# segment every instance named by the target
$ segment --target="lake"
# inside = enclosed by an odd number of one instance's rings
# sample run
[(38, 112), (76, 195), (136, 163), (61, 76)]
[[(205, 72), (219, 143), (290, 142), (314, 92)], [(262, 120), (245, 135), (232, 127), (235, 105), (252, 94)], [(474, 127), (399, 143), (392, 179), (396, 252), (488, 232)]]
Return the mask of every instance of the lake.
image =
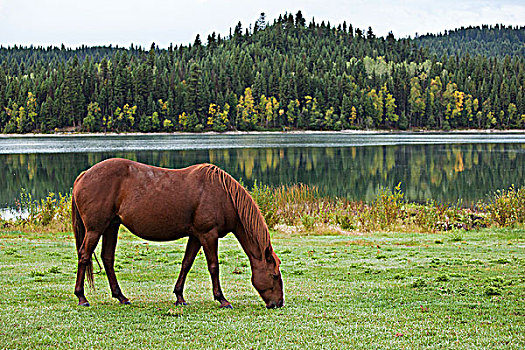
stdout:
[(77, 175), (99, 161), (112, 157), (122, 157), (164, 167), (177, 168), (204, 162), (216, 164), (250, 187), (255, 183), (273, 185), (301, 183), (317, 186), (322, 194), (358, 200), (371, 201), (380, 187), (392, 188), (400, 182), (407, 200), (422, 202), (432, 199), (443, 202), (460, 202), (469, 205), (491, 194), (496, 190), (525, 184), (525, 133), (311, 133), (300, 133), (209, 134), (54, 136), (0, 137), (0, 208), (14, 208), (22, 187), (31, 193), (35, 199), (43, 198), (50, 192), (68, 193)]

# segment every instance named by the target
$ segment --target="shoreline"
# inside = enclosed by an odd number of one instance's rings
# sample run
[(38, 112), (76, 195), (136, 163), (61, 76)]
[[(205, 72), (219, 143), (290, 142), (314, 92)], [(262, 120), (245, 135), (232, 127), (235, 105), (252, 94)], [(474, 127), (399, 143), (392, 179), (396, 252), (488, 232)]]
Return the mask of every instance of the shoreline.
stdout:
[(128, 136), (172, 136), (179, 135), (184, 136), (191, 135), (195, 136), (200, 135), (255, 135), (272, 134), (277, 135), (296, 134), (300, 135), (317, 134), (330, 134), (369, 135), (390, 134), (394, 135), (399, 134), (416, 134), (423, 135), (427, 134), (431, 135), (440, 134), (525, 134), (525, 129), (500, 130), (496, 129), (466, 129), (445, 131), (441, 130), (409, 130), (405, 131), (397, 130), (350, 130), (332, 131), (296, 130), (286, 131), (235, 131), (217, 132), (213, 131), (201, 132), (156, 132), (152, 133), (134, 132), (125, 132), (121, 133), (115, 132), (102, 133), (76, 132), (35, 133), (17, 134), (0, 134), (0, 138), (35, 138), (40, 137), (44, 138), (49, 137), (94, 137), (117, 136), (123, 137)]

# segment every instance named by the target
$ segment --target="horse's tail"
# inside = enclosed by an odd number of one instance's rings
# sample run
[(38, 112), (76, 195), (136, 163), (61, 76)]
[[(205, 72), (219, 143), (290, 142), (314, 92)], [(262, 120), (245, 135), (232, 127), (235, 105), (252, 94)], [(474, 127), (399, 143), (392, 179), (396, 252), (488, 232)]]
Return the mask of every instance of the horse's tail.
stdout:
[[(74, 194), (72, 194), (72, 217), (73, 229), (75, 237), (77, 253), (80, 259), (80, 250), (84, 241), (86, 230), (83, 222), (78, 210), (75, 200)], [(93, 265), (90, 257), (86, 270), (86, 275), (87, 281), (90, 287), (94, 290)], [(76, 179), (78, 180), (84, 174), (82, 174)]]

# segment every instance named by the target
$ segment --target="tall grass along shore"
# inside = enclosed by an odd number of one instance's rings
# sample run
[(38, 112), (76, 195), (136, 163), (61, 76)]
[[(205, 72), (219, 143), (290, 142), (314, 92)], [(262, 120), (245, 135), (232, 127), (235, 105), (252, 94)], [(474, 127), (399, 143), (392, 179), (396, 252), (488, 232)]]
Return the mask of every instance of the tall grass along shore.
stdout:
[[(431, 200), (423, 204), (406, 202), (399, 185), (392, 189), (385, 188), (379, 189), (374, 200), (369, 203), (349, 201), (343, 198), (329, 198), (321, 195), (317, 187), (300, 184), (287, 186), (272, 187), (255, 183), (250, 192), (258, 204), (269, 227), (277, 230), (313, 234), (326, 234), (387, 231), (428, 233), (455, 230), (469, 230), (477, 228), (497, 228), (523, 226), (525, 219), (525, 187), (498, 190), (487, 199), (469, 208), (465, 208), (457, 203), (441, 203)], [(22, 190), (15, 210), (11, 219), (0, 219), (0, 223), (4, 229), (17, 229), (33, 231), (66, 232), (70, 230), (70, 218), (71, 198), (69, 194), (52, 193), (46, 198), (36, 202), (28, 191)]]

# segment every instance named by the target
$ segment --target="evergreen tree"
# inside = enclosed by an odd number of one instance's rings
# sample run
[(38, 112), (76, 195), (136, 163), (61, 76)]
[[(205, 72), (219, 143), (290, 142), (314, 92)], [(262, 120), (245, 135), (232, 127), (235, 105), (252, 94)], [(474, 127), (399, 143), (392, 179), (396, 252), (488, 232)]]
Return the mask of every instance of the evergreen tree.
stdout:
[(62, 103), (61, 113), (63, 117), (58, 124), (62, 127), (67, 125), (71, 125), (75, 126), (80, 125), (80, 119), (83, 115), (84, 105), (84, 97), (81, 88), (80, 70), (77, 56), (74, 56), (72, 64), (68, 68), (65, 79), (64, 79), (61, 99)]
[(201, 78), (202, 72), (200, 67), (197, 63), (193, 62), (190, 67), (190, 69), (187, 84), (187, 90), (186, 97), (185, 106), (184, 110), (188, 112), (190, 115), (195, 114), (197, 121), (200, 120), (199, 116), (201, 116), (203, 109), (203, 105), (201, 105), (201, 99), (202, 89)]

